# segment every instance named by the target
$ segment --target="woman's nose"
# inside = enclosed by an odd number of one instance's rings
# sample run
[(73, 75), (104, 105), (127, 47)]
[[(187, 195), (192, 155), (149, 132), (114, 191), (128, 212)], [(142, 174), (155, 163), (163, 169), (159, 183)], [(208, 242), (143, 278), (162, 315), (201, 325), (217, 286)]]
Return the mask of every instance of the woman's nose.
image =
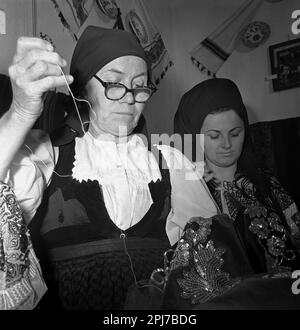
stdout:
[(134, 104), (135, 102), (133, 93), (131, 91), (127, 91), (127, 92), (120, 101), (122, 102), (120, 103), (123, 103)]
[(222, 147), (225, 149), (229, 149), (233, 146), (232, 145), (230, 137), (226, 136), (223, 138), (223, 142)]

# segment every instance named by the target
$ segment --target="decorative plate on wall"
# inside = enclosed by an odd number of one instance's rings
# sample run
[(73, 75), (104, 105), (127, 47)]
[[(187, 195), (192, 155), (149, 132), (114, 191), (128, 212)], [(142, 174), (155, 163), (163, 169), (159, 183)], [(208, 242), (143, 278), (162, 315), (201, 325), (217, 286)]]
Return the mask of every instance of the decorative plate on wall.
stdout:
[(113, 19), (117, 18), (118, 14), (118, 8), (115, 1), (113, 0), (96, 0), (96, 3), (97, 5), (104, 14), (110, 18)]
[(131, 10), (127, 15), (127, 19), (130, 27), (133, 32), (138, 38), (142, 44), (144, 44), (148, 42), (148, 37), (146, 28), (142, 20), (134, 10)]
[(264, 22), (260, 21), (254, 21), (249, 24), (242, 29), (239, 34), (239, 37), (243, 44), (247, 47), (251, 48), (255, 48), (261, 45), (269, 38), (271, 31), (271, 30), (268, 24)]

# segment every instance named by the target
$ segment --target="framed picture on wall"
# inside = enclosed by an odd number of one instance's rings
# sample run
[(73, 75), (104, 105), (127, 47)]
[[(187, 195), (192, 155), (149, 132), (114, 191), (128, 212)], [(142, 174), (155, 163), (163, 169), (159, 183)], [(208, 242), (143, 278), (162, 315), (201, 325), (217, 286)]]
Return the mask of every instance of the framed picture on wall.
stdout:
[(291, 40), (285, 42), (269, 46), (269, 52), (271, 68), (271, 74), (277, 77), (271, 81), (273, 81), (273, 90), (276, 91), (284, 90), (297, 87), (300, 87), (300, 38), (295, 39)]

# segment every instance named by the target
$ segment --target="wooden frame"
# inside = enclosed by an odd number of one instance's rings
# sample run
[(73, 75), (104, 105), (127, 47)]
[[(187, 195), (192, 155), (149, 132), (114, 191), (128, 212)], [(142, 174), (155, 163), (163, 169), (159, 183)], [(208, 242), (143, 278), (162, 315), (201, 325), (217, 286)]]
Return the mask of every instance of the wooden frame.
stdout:
[(271, 74), (276, 76), (273, 80), (273, 91), (279, 91), (297, 87), (300, 87), (300, 38), (296, 39), (290, 40), (285, 42), (273, 45), (269, 47), (269, 52), (271, 68)]

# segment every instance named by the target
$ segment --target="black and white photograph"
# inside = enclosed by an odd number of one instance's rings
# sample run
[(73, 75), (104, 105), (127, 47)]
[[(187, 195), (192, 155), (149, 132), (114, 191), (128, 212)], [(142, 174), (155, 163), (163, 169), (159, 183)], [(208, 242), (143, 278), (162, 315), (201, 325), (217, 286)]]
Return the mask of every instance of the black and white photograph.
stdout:
[[(300, 0), (0, 0), (0, 310), (34, 310), (41, 326), (58, 322), (56, 314), (89, 329), (88, 320), (99, 328), (124, 327), (199, 326), (213, 317), (207, 310), (300, 310)], [(22, 318), (14, 317), (23, 326)]]
[(273, 87), (275, 91), (292, 88), (300, 86), (300, 38), (282, 43), (270, 46), (269, 50), (270, 54), (271, 72), (276, 75), (277, 73), (277, 78), (273, 80)]

